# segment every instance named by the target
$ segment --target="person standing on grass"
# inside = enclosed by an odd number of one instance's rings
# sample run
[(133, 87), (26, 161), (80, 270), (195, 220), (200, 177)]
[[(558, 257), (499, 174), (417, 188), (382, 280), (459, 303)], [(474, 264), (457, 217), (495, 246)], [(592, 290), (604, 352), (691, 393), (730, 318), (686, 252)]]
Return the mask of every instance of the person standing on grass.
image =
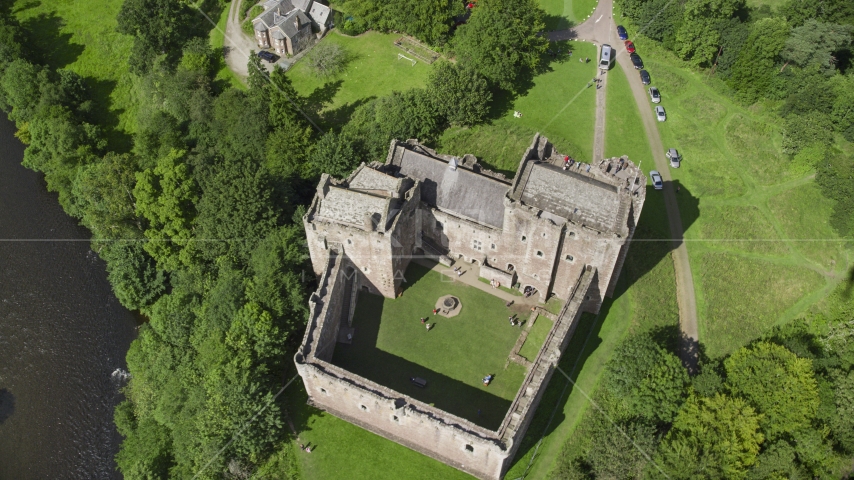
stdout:
[(427, 323), (426, 325), (426, 329), (429, 333), (430, 328), (431, 330), (432, 324)]
[(421, 317), (420, 320), (423, 325), (426, 322), (427, 318), (425, 317)]

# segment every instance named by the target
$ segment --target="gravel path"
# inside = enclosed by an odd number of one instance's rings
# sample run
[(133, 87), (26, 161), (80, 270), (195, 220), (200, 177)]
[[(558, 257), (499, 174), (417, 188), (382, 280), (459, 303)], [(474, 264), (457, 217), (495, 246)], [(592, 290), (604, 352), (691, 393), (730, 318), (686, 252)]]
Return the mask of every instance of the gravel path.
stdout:
[(224, 44), (225, 48), (225, 59), (227, 64), (232, 71), (241, 78), (245, 80), (248, 76), (248, 70), (247, 68), (250, 52), (258, 49), (254, 39), (244, 34), (241, 28), (239, 16), (240, 14), (240, 0), (233, 0), (230, 7), (225, 34)]
[[(682, 339), (680, 357), (691, 374), (697, 373), (698, 351), (698, 321), (693, 279), (686, 246), (683, 240), (683, 228), (676, 198), (676, 191), (670, 175), (669, 166), (657, 127), (657, 123), (644, 86), (636, 73), (626, 50), (616, 34), (616, 25), (612, 18), (612, 0), (600, 0), (592, 16), (586, 21), (573, 29), (551, 32), (549, 36), (551, 40), (567, 40), (572, 39), (586, 41), (599, 45), (608, 43), (617, 49), (617, 64), (625, 71), (632, 92), (639, 109), (642, 122), (654, 159), (656, 168), (660, 173), (664, 182), (663, 193), (673, 246), (672, 255), (675, 272)], [(594, 134), (594, 158), (603, 158), (605, 130), (605, 80), (602, 89), (597, 92), (596, 123)]]

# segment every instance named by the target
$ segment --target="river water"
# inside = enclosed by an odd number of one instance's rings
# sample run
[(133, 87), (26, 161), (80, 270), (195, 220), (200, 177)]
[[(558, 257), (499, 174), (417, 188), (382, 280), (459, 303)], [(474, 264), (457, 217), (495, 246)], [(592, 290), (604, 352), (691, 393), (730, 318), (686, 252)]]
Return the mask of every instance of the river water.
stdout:
[(23, 147), (13, 135), (15, 127), (0, 112), (0, 480), (122, 478), (115, 468), (114, 457), (121, 439), (113, 424), (113, 409), (121, 399), (119, 392), (121, 381), (111, 375), (118, 369), (126, 369), (125, 356), (138, 324), (133, 315), (119, 304), (107, 281), (104, 265), (90, 249), (89, 233), (61, 210), (55, 194), (47, 192), (41, 176), (22, 167)]

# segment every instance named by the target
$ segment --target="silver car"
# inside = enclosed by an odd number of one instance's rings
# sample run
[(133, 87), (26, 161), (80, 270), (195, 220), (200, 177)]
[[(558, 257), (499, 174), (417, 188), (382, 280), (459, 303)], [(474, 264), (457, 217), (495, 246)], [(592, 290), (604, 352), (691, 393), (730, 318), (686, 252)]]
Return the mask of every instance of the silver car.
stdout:
[(655, 170), (650, 171), (650, 176), (653, 186), (655, 190), (663, 190), (663, 183), (662, 178), (659, 172)]
[(660, 106), (655, 106), (655, 111), (656, 117), (659, 122), (664, 122), (666, 119), (666, 113), (664, 108)]
[(652, 103), (656, 103), (656, 104), (661, 102), (661, 96), (659, 91), (655, 86), (648, 88), (648, 92)]
[(673, 168), (679, 168), (681, 160), (681, 157), (676, 149), (670, 149), (666, 152), (666, 156), (670, 162), (670, 166)]

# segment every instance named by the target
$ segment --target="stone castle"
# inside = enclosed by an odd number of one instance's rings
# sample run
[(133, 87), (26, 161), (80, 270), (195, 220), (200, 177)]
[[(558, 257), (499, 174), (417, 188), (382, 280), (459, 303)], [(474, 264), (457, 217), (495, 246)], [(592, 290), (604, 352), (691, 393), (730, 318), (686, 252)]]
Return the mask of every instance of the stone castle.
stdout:
[[(310, 299), (311, 312), (305, 337), (295, 359), (312, 404), (348, 421), (480, 478), (499, 479), (509, 466), (558, 361), (583, 311), (599, 312), (604, 296), (612, 295), (645, 199), (646, 176), (626, 157), (605, 159), (593, 164), (575, 162), (558, 153), (546, 138), (537, 135), (523, 156), (513, 181), (481, 167), (474, 156), (455, 157), (442, 155), (414, 141), (392, 141), (386, 163), (361, 164), (347, 179), (337, 180), (324, 173), (317, 188), (317, 194), (303, 219), (310, 253), (320, 286)], [(405, 269), (413, 258), (429, 258), (447, 265), (462, 262), (479, 267), (479, 276), (538, 295), (541, 301), (558, 296), (565, 304), (497, 432), (487, 429), (330, 364), (335, 345), (350, 326), (359, 290), (394, 298), (401, 292)]]

